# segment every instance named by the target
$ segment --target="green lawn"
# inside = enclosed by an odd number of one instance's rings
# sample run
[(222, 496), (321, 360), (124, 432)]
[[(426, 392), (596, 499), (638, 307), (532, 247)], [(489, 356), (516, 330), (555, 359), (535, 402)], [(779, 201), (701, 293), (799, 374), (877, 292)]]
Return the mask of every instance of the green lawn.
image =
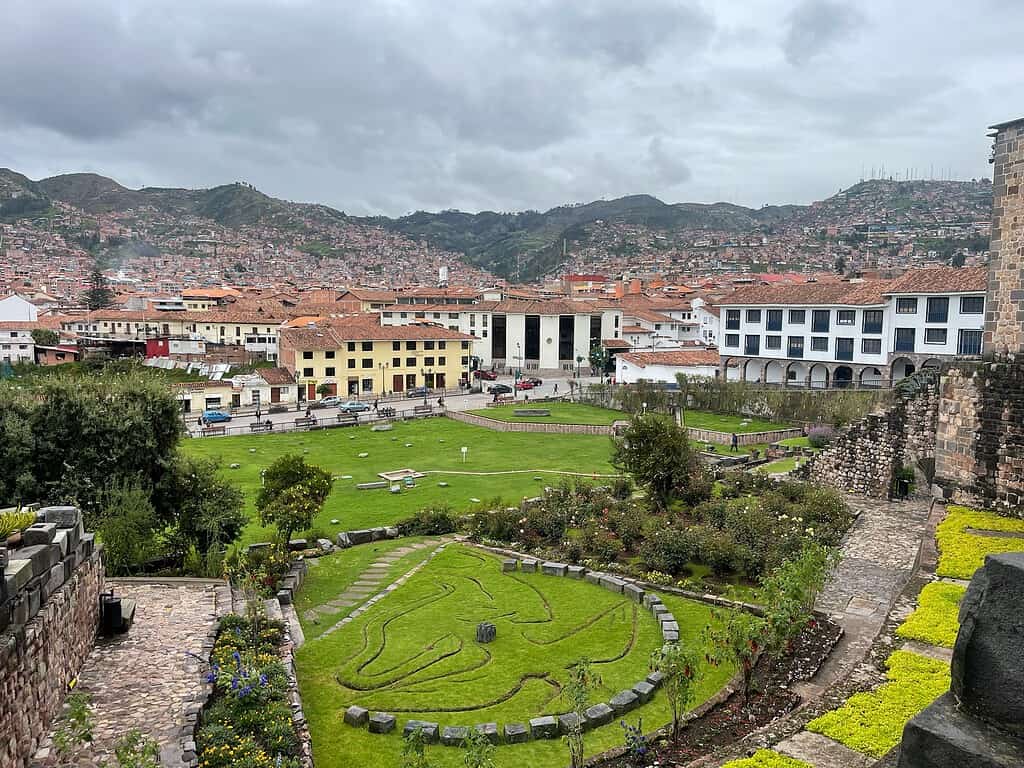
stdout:
[(788, 428), (789, 425), (776, 423), (755, 418), (749, 418), (750, 423), (746, 425), (741, 424), (748, 418), (738, 416), (694, 410), (686, 410), (684, 414), (684, 422), (686, 426), (691, 428), (712, 430), (728, 433), (745, 433), (771, 431)]
[[(585, 404), (568, 402), (534, 403), (521, 402), (513, 405), (505, 405), (469, 411), (470, 413), (505, 422), (523, 422), (588, 425), (609, 425), (618, 420), (628, 420), (631, 415), (624, 412)], [(545, 409), (550, 410), (550, 416), (515, 416), (514, 411), (528, 408)]]
[[(650, 653), (661, 645), (660, 630), (650, 613), (624, 597), (585, 582), (537, 574), (502, 574), (499, 559), (465, 545), (450, 545), (404, 585), (337, 632), (308, 641), (297, 653), (297, 669), (318, 768), (390, 768), (400, 764), (401, 726), (411, 718), (447, 725), (524, 722), (533, 717), (567, 711), (559, 692), (567, 679), (567, 666), (583, 656), (592, 659), (604, 683), (592, 696), (596, 704), (646, 677)], [(562, 739), (498, 747), (495, 765), (563, 768), (568, 758)], [(703, 656), (699, 635), (710, 619), (708, 606), (665, 595), (664, 600), (679, 621), (683, 641)], [(397, 731), (383, 737), (343, 724), (344, 710), (352, 704), (395, 714), (400, 722)], [(663, 690), (652, 701), (626, 716), (631, 723), (642, 717), (646, 731), (669, 721), (669, 709)], [(586, 735), (589, 755), (622, 743), (622, 730), (617, 720)], [(702, 667), (696, 704), (723, 686), (733, 671), (724, 667)], [(463, 765), (461, 750), (432, 745), (427, 751), (432, 765), (447, 768)], [(484, 646), (475, 642), (475, 627), (484, 619), (497, 625), (497, 640)]]
[(767, 474), (788, 473), (797, 467), (797, 457), (789, 457), (770, 462), (757, 467), (755, 471)]
[[(254, 519), (241, 535), (244, 544), (267, 538), (270, 534), (255, 521), (254, 501), (260, 482), (260, 472), (276, 458), (290, 452), (307, 453), (307, 460), (331, 470), (336, 478), (332, 492), (314, 524), (315, 532), (326, 533), (392, 524), (427, 506), (447, 504), (457, 511), (466, 511), (479, 504), (472, 499), (487, 501), (498, 497), (515, 504), (524, 496), (536, 496), (544, 486), (558, 483), (559, 475), (536, 473), (536, 469), (605, 474), (616, 471), (610, 466), (611, 440), (603, 436), (521, 433), (500, 433), (447, 419), (428, 419), (396, 423), (390, 432), (372, 432), (368, 427), (188, 440), (182, 449), (191, 455), (221, 459), (223, 473), (245, 492), (247, 508)], [(387, 489), (359, 491), (355, 484), (380, 480), (376, 473), (408, 467), (421, 471), (443, 470), (453, 474), (431, 474), (419, 480), (417, 486), (392, 495)], [(522, 472), (490, 475), (454, 474), (461, 472), (502, 472), (512, 470)], [(467, 460), (463, 463), (460, 447), (468, 447)], [(241, 464), (239, 469), (229, 469), (231, 463)]]

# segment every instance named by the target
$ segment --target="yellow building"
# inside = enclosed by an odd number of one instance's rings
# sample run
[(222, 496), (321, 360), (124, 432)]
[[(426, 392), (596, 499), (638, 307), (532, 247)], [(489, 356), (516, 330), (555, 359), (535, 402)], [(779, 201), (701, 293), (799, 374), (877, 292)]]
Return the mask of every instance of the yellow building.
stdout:
[(382, 326), (374, 319), (360, 318), (356, 320), (337, 319), (314, 327), (283, 329), (280, 333), (280, 364), (292, 372), (299, 382), (301, 394), (308, 399), (317, 399), (323, 395), (374, 397), (403, 392), (422, 386), (438, 390), (457, 388), (461, 381), (468, 381), (472, 336), (440, 327), (419, 325), (399, 326)]

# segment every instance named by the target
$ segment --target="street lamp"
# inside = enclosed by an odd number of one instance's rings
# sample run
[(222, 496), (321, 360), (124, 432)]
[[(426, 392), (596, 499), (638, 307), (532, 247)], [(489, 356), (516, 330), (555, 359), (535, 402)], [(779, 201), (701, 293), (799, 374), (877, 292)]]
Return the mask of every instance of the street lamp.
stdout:
[(520, 342), (516, 342), (516, 348), (517, 352), (516, 357), (517, 366), (514, 372), (513, 391), (513, 399), (517, 398), (518, 389), (517, 385), (521, 377), (522, 369), (522, 363), (521, 346)]
[(389, 363), (380, 363), (379, 366), (381, 373), (381, 378), (382, 388), (380, 392), (381, 397), (385, 396), (386, 388), (386, 379), (385, 370), (389, 367)]
[(424, 406), (428, 406), (428, 394), (427, 377), (432, 374), (432, 370), (428, 368), (426, 369), (421, 369), (421, 373), (424, 382), (423, 386)]

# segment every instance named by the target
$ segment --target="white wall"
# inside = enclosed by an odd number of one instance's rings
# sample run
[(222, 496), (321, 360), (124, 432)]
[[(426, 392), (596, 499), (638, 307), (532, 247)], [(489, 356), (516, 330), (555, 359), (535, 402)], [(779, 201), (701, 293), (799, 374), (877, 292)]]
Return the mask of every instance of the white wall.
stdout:
[(0, 361), (13, 363), (18, 362), (35, 362), (34, 342), (31, 336), (31, 330), (0, 330)]
[(26, 321), (35, 322), (38, 318), (38, 310), (36, 306), (16, 295), (12, 295), (0, 300), (0, 322), (15, 322)]
[(629, 362), (618, 356), (616, 360), (616, 382), (620, 384), (633, 384), (641, 380), (660, 383), (676, 383), (676, 373), (682, 373), (690, 377), (699, 377), (714, 378), (717, 374), (718, 368), (714, 366), (685, 366), (647, 365), (642, 367)]
[[(984, 330), (984, 314), (965, 314), (961, 312), (961, 294), (948, 295), (948, 318), (946, 323), (927, 323), (927, 311), (928, 297), (924, 295), (904, 294), (890, 298), (890, 308), (889, 347), (895, 357), (905, 353), (895, 352), (896, 328), (915, 328), (915, 354), (950, 356), (958, 354), (959, 331), (963, 329), (974, 330)], [(917, 311), (911, 314), (896, 312), (898, 298), (917, 298)], [(946, 328), (946, 342), (938, 344), (925, 342), (927, 328), (939, 329)], [(980, 296), (983, 294), (963, 294), (963, 296)]]

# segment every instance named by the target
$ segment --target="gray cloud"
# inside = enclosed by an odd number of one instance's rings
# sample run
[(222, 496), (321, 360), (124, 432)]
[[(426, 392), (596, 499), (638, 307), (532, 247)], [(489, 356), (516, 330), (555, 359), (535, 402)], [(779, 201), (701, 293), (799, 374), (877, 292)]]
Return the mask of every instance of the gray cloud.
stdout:
[(278, 197), (324, 202), (352, 212), (400, 214), (421, 208), (520, 210), (646, 191), (670, 201), (730, 199), (745, 204), (808, 202), (852, 183), (870, 165), (951, 167), (967, 178), (987, 174), (985, 125), (1010, 117), (1007, 105), (1024, 102), (1024, 57), (1013, 34), (1024, 21), (1024, 5), (989, 1), (977, 7), (936, 0), (866, 0), (853, 10), (833, 0), (765, 0), (737, 5), (690, 0), (582, 0), (578, 2), (490, 0), (215, 0), (154, 0), (129, 4), (113, 0), (6, 0), (3, 17), (5, 41), (0, 58), (0, 163), (37, 177), (81, 169), (105, 173), (128, 185), (205, 186), (243, 179)]

